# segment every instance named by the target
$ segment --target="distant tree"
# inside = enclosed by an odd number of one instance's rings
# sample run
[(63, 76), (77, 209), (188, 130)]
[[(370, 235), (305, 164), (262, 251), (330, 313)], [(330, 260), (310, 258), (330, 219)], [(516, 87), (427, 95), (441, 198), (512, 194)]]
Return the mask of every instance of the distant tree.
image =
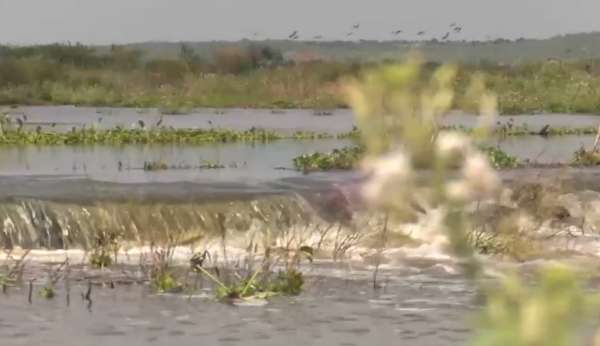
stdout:
[(189, 70), (195, 73), (201, 72), (204, 68), (206, 64), (202, 58), (197, 54), (193, 48), (186, 44), (182, 43), (179, 53), (179, 57), (187, 66)]
[(118, 69), (131, 69), (139, 67), (141, 64), (142, 56), (142, 52), (122, 46), (118, 45), (111, 45), (110, 52), (108, 59), (112, 66)]

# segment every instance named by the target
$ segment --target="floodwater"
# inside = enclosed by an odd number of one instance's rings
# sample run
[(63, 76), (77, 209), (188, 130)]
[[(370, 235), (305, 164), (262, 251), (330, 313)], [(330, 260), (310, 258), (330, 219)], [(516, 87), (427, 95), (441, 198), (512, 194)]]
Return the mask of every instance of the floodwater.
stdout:
[[(80, 107), (70, 106), (25, 106), (14, 109), (3, 109), (13, 119), (26, 117), (25, 124), (30, 127), (55, 125), (55, 130), (71, 130), (73, 126), (78, 127), (85, 125), (89, 128), (93, 125), (99, 128), (112, 128), (118, 126), (126, 128), (138, 128), (141, 119), (147, 127), (151, 127), (162, 118), (161, 126), (180, 128), (220, 128), (246, 130), (254, 127), (285, 132), (306, 131), (323, 132), (335, 134), (350, 131), (355, 124), (352, 112), (347, 109), (331, 110), (331, 116), (315, 116), (312, 110), (280, 110), (276, 111), (265, 109), (196, 109), (187, 114), (163, 115), (156, 109), (113, 108)], [(554, 127), (569, 127), (580, 128), (600, 125), (600, 117), (596, 115), (553, 114), (501, 116), (497, 119), (500, 125), (511, 122), (516, 126), (526, 125), (533, 131), (538, 130), (547, 125)], [(478, 124), (479, 117), (459, 112), (452, 112), (442, 121), (446, 125), (473, 127)]]
[[(278, 140), (266, 144), (245, 142), (196, 145), (128, 145), (116, 146), (94, 145), (72, 146), (39, 146), (29, 145), (0, 147), (0, 175), (18, 176), (34, 176), (38, 175), (87, 177), (93, 180), (119, 182), (167, 182), (178, 181), (246, 183), (272, 181), (288, 177), (294, 177), (303, 175), (293, 169), (293, 158), (305, 154), (316, 152), (326, 152), (354, 144), (351, 140), (319, 139), (317, 140)], [(589, 148), (593, 145), (594, 136), (565, 135), (546, 138), (538, 136), (517, 136), (487, 141), (489, 145), (496, 146), (521, 160), (545, 164), (570, 162), (575, 151), (584, 146)], [(143, 170), (145, 162), (161, 162), (170, 167), (166, 170), (148, 171)], [(213, 169), (205, 168), (207, 164), (221, 164), (223, 168)]]
[[(212, 181), (239, 182), (266, 181), (301, 175), (301, 173), (294, 171), (292, 159), (300, 155), (316, 152), (326, 152), (352, 144), (350, 140), (322, 139), (301, 141), (280, 140), (265, 144), (247, 142), (210, 144), (190, 146), (174, 145), (75, 146), (8, 146), (0, 147), (0, 175), (29, 175), (84, 176), (94, 180), (122, 182)], [(144, 171), (144, 162), (163, 162), (172, 169), (155, 171)], [(215, 163), (225, 167), (216, 169), (201, 168), (210, 163)]]
[[(359, 172), (335, 172), (304, 175), (291, 169), (293, 157), (317, 151), (323, 152), (353, 144), (348, 140), (325, 139), (300, 141), (282, 140), (267, 144), (235, 143), (195, 145), (53, 146), (0, 146), (0, 244), (47, 249), (50, 254), (58, 254), (69, 245), (75, 248), (92, 243), (96, 229), (115, 226), (132, 239), (149, 230), (175, 229), (191, 234), (220, 231), (222, 227), (241, 236), (273, 228), (280, 231), (280, 223), (299, 227), (323, 221), (342, 224), (336, 218), (341, 208), (328, 194), (332, 189), (347, 186), (361, 179)], [(384, 267), (379, 275), (383, 288), (374, 290), (371, 281), (372, 269), (363, 262), (315, 263), (307, 272), (306, 290), (299, 297), (274, 299), (261, 306), (231, 306), (215, 302), (206, 293), (197, 295), (156, 295), (146, 285), (118, 283), (115, 288), (94, 286), (91, 307), (80, 298), (88, 279), (99, 285), (105, 273), (87, 273), (73, 282), (68, 307), (65, 289), (60, 282), (55, 300), (44, 300), (34, 293), (32, 304), (28, 303), (27, 287), (11, 287), (7, 295), (0, 295), (0, 345), (84, 345), (246, 345), (251, 346), (274, 345), (466, 345), (471, 335), (470, 327), (479, 309), (476, 294), (455, 263), (446, 257), (423, 253), (412, 257), (403, 257)], [(149, 128), (162, 118), (162, 125), (178, 128), (225, 128), (245, 130), (254, 127), (286, 132), (305, 131), (339, 133), (351, 130), (355, 124), (349, 110), (334, 110), (331, 116), (315, 116), (312, 111), (300, 110), (283, 111), (230, 109), (221, 114), (207, 108), (183, 115), (162, 115), (156, 110), (116, 109), (65, 106), (61, 107), (22, 107), (8, 110), (11, 117), (25, 119), (26, 127), (42, 126), (60, 131), (83, 126), (137, 128), (141, 119)], [(594, 136), (522, 136), (497, 139), (488, 142), (522, 159), (540, 163), (568, 162), (579, 147), (593, 144)], [(533, 130), (549, 125), (557, 127), (597, 127), (600, 118), (592, 115), (524, 115), (499, 118), (501, 123), (512, 122), (517, 126), (526, 125)], [(570, 173), (585, 184), (584, 189), (600, 189), (599, 170), (572, 168)], [(501, 172), (507, 180), (537, 179), (540, 171), (534, 168)], [(478, 118), (454, 112), (446, 119), (447, 125), (474, 127)], [(145, 161), (162, 161), (174, 169), (150, 172), (142, 170)], [(225, 165), (221, 170), (200, 168), (208, 162)], [(596, 243), (585, 240), (591, 253), (595, 253)], [(45, 275), (38, 275), (35, 290), (44, 282)]]
[(65, 290), (60, 285), (56, 297), (49, 302), (33, 294), (32, 305), (28, 304), (28, 288), (10, 289), (8, 295), (0, 296), (0, 344), (4, 346), (31, 345), (59, 346), (68, 345), (88, 346), (95, 345), (133, 346), (138, 345), (241, 345), (253, 346), (282, 345), (408, 345), (431, 346), (464, 345), (472, 333), (467, 326), (476, 313), (475, 292), (461, 276), (447, 273), (444, 266), (433, 263), (422, 263), (417, 266), (408, 265), (404, 268), (383, 270), (379, 277), (384, 287), (373, 291), (370, 271), (339, 265), (325, 270), (330, 276), (308, 275), (305, 291), (299, 297), (273, 299), (267, 305), (249, 306), (231, 306), (213, 301), (207, 293), (196, 295), (155, 295), (146, 285), (117, 284), (115, 288), (96, 286), (92, 289), (92, 306), (82, 300), (80, 294), (86, 291), (86, 282), (72, 283), (70, 303), (67, 307)]
[(511, 136), (499, 139), (490, 140), (488, 144), (499, 148), (523, 161), (527, 160), (532, 163), (548, 164), (559, 163), (570, 163), (573, 159), (575, 151), (582, 147), (590, 149), (594, 145), (595, 135), (562, 135), (549, 137), (535, 136)]

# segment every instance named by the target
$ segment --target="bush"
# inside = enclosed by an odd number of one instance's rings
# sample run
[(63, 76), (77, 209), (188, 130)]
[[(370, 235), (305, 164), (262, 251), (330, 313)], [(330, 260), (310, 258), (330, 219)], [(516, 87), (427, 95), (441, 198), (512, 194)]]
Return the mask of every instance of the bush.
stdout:
[(166, 59), (151, 60), (146, 64), (145, 68), (148, 73), (148, 77), (151, 83), (158, 85), (162, 85), (166, 84), (173, 85), (183, 82), (185, 76), (188, 72), (188, 68), (184, 62), (178, 60)]

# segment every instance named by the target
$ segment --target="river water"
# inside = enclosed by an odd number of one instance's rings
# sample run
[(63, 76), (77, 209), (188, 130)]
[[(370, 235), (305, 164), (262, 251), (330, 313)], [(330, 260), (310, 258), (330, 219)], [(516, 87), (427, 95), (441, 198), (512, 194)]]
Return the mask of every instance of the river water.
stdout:
[[(214, 236), (225, 230), (243, 240), (267, 230), (283, 237), (289, 229), (301, 232), (321, 230), (328, 225), (345, 225), (361, 206), (351, 199), (352, 186), (362, 179), (358, 172), (315, 173), (307, 176), (290, 169), (292, 157), (317, 151), (327, 151), (353, 144), (348, 140), (324, 139), (299, 141), (281, 140), (266, 144), (233, 143), (190, 146), (169, 145), (83, 146), (0, 146), (0, 244), (6, 248), (32, 248), (38, 251), (31, 257), (25, 273), (26, 279), (35, 278), (32, 305), (28, 301), (28, 285), (10, 288), (6, 295), (0, 295), (0, 345), (167, 345), (315, 345), (466, 345), (472, 334), (470, 327), (480, 308), (475, 292), (451, 258), (427, 246), (409, 249), (394, 245), (379, 275), (383, 288), (373, 289), (369, 249), (355, 251), (349, 259), (333, 263), (322, 259), (306, 268), (306, 291), (294, 298), (276, 298), (261, 306), (231, 306), (215, 302), (207, 290), (190, 294), (156, 295), (147, 285), (118, 280), (112, 289), (105, 280), (137, 270), (130, 265), (101, 272), (76, 263), (68, 306), (64, 282), (57, 283), (57, 296), (51, 300), (41, 299), (35, 292), (43, 285), (51, 264), (61, 261), (68, 252), (91, 246), (98, 229), (118, 229), (127, 242), (141, 242), (160, 232), (177, 231), (187, 235)], [(43, 126), (58, 131), (84, 126), (137, 128), (142, 119), (148, 128), (162, 118), (164, 125), (179, 128), (265, 128), (284, 132), (307, 131), (339, 133), (351, 130), (354, 124), (349, 110), (335, 110), (331, 116), (315, 116), (311, 111), (293, 110), (283, 111), (231, 109), (223, 113), (202, 109), (186, 115), (162, 115), (157, 110), (107, 109), (68, 107), (23, 107), (8, 110), (10, 117), (24, 119), (27, 127)], [(489, 141), (521, 159), (542, 163), (568, 162), (577, 148), (591, 145), (594, 136), (521, 136)], [(578, 127), (597, 126), (599, 117), (582, 115), (527, 115), (511, 117), (516, 126), (526, 124), (533, 130), (545, 125)], [(588, 197), (600, 190), (600, 172), (595, 169), (570, 169), (568, 175)], [(543, 174), (562, 175), (564, 170), (510, 170), (501, 173), (507, 182), (534, 181)], [(449, 117), (447, 125), (474, 126), (477, 118), (456, 112)], [(587, 256), (597, 255), (600, 239), (580, 238)], [(151, 172), (142, 170), (145, 161), (160, 161), (176, 168)], [(89, 280), (94, 283), (92, 307), (80, 300)], [(223, 169), (204, 169), (199, 166), (210, 161), (225, 165)], [(586, 216), (597, 209), (591, 200)]]
[(20, 345), (45, 345), (52, 346), (75, 345), (163, 345), (167, 344), (186, 345), (316, 345), (398, 345), (463, 345), (472, 333), (468, 327), (470, 319), (475, 317), (474, 292), (460, 276), (447, 273), (442, 267), (434, 263), (382, 271), (381, 278), (385, 281), (384, 288), (373, 291), (369, 271), (342, 266), (324, 268), (325, 276), (315, 274), (308, 279), (305, 291), (299, 297), (273, 299), (267, 305), (231, 306), (209, 300), (207, 293), (198, 295), (155, 295), (144, 285), (117, 284), (114, 288), (93, 286), (91, 307), (79, 295), (86, 290), (86, 283), (72, 283), (70, 303), (67, 307), (65, 289), (59, 289), (54, 300), (48, 301), (33, 295), (32, 304), (28, 304), (27, 289), (10, 289), (8, 295), (0, 297), (0, 343), (7, 346)]

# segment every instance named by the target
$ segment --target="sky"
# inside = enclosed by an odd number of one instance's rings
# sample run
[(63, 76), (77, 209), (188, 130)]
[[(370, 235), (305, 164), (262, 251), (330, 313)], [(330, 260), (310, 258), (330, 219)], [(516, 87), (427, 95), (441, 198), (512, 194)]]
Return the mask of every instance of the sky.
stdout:
[[(26, 44), (60, 42), (78, 42), (90, 44), (126, 43), (148, 41), (194, 41), (254, 39), (281, 39), (298, 29), (300, 39), (309, 39), (320, 34), (324, 40), (341, 39), (369, 39), (384, 40), (393, 38), (391, 31), (404, 30), (397, 38), (414, 40), (418, 31), (426, 31), (422, 38), (442, 37), (453, 22), (463, 25), (463, 32), (450, 36), (455, 39), (542, 38), (567, 33), (600, 31), (600, 0), (594, 0), (0, 0), (0, 44)], [(358, 30), (351, 29), (357, 23), (361, 24)]]

